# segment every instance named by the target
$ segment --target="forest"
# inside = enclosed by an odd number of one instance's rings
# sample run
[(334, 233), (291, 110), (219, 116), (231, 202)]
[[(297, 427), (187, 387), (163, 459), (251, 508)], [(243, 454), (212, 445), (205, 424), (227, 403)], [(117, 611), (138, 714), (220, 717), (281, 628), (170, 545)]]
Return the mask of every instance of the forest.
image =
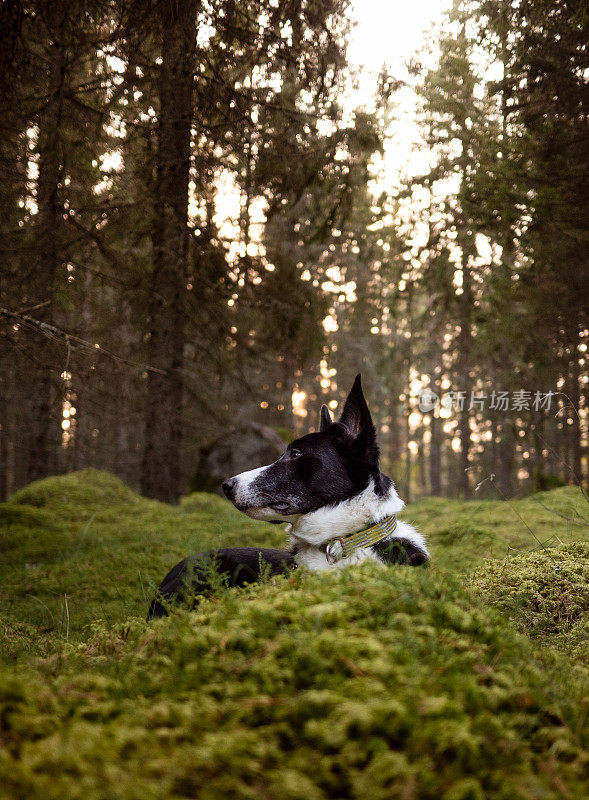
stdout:
[[(0, 797), (12, 800), (587, 800), (589, 772), (589, 397), (589, 0), (29, 0), (0, 0)], [(203, 471), (214, 451), (231, 461), (244, 430), (257, 430), (280, 459), (260, 486), (234, 468), (214, 484)], [(360, 29), (372, 31), (372, 67), (357, 59)], [(320, 428), (313, 450), (294, 438)], [(169, 616), (151, 619), (154, 599)]]
[[(505, 498), (586, 480), (588, 468), (589, 218), (589, 5), (586, 0), (458, 0), (416, 53), (403, 79), (383, 68), (372, 98), (351, 111), (342, 99), (353, 76), (345, 55), (351, 22), (346, 0), (2, 0), (0, 15), (0, 500), (33, 480), (89, 467), (108, 470), (147, 497), (173, 503), (189, 488), (201, 448), (230, 426), (250, 419), (291, 435), (314, 429), (322, 402), (335, 409), (361, 371), (380, 437), (383, 462), (406, 499), (427, 495)], [(424, 168), (385, 188), (377, 175), (403, 91), (414, 95), (414, 128)]]

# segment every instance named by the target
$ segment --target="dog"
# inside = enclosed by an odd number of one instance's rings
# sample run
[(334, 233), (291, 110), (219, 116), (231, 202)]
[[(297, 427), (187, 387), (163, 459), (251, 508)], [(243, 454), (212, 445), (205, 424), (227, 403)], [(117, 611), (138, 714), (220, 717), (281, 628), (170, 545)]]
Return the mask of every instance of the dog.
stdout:
[(230, 586), (240, 586), (257, 581), (264, 575), (272, 575), (300, 567), (316, 570), (339, 568), (369, 560), (385, 564), (421, 565), (428, 561), (430, 556), (423, 536), (409, 524), (396, 518), (404, 507), (392, 480), (380, 471), (376, 431), (362, 389), (361, 378), (358, 374), (346, 400), (339, 420), (334, 421), (327, 407), (322, 405), (319, 432), (310, 433), (292, 442), (275, 463), (236, 475), (223, 483), (222, 490), (237, 509), (254, 519), (277, 523), (290, 523), (290, 550), (261, 548), (222, 548), (188, 557), (175, 566), (163, 580), (149, 610), (148, 619), (166, 615), (170, 602), (185, 601), (211, 590), (211, 568), (215, 568), (223, 581)]

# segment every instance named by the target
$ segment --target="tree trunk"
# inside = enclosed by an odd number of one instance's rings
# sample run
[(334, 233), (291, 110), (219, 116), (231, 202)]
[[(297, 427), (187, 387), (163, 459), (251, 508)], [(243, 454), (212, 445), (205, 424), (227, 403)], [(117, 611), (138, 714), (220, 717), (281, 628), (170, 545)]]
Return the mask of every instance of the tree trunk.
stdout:
[(8, 495), (8, 407), (7, 396), (8, 382), (3, 370), (0, 373), (0, 501), (6, 500)]
[[(129, 486), (136, 486), (138, 477), (136, 443), (138, 439), (137, 422), (141, 417), (142, 394), (134, 371), (126, 365), (121, 365), (117, 368), (120, 398), (117, 402), (116, 436), (114, 450), (114, 459), (111, 470)], [(133, 310), (128, 296), (123, 296), (120, 301), (121, 305), (119, 335), (120, 356), (132, 362), (135, 356), (133, 351), (135, 332), (133, 316)]]
[(404, 414), (405, 428), (405, 502), (411, 503), (411, 451), (409, 445), (411, 438), (411, 433), (409, 419), (411, 413), (411, 409), (409, 397), (409, 389), (411, 382), (411, 368), (413, 356), (412, 340), (413, 330), (413, 284), (409, 282), (406, 292), (406, 304), (408, 325), (411, 335), (406, 342), (406, 381), (407, 409)]
[(427, 486), (427, 478), (426, 459), (425, 444), (423, 440), (423, 430), (418, 447), (417, 459), (418, 463), (419, 481), (419, 496), (423, 496), (428, 493)]
[[(62, 210), (58, 195), (62, 169), (62, 161), (60, 128), (62, 123), (64, 82), (66, 69), (66, 52), (64, 38), (66, 7), (58, 3), (51, 10), (48, 33), (49, 78), (47, 100), (39, 119), (39, 168), (37, 188), (37, 204), (38, 208), (36, 230), (37, 261), (31, 284), (33, 304), (42, 304), (34, 313), (39, 320), (50, 322), (53, 316), (54, 285), (60, 264), (58, 233), (61, 223)], [(37, 333), (30, 345), (34, 349), (29, 417), (29, 462), (27, 480), (32, 481), (46, 476), (56, 469), (59, 440), (58, 400), (56, 387), (58, 378), (54, 346), (46, 337)]]
[(460, 440), (461, 444), (460, 453), (460, 465), (459, 484), (461, 495), (465, 498), (469, 498), (471, 490), (469, 476), (470, 463), (469, 458), (470, 445), (471, 443), (470, 421), (467, 400), (465, 400), (464, 406), (460, 413)]
[[(430, 423), (429, 428), (430, 432), (429, 455), (429, 469), (430, 491), (432, 495), (441, 495), (441, 452), (443, 431), (442, 430), (442, 421), (439, 415), (440, 409), (439, 404), (434, 406), (429, 414)], [(432, 343), (432, 353), (430, 357), (429, 374), (429, 389), (441, 398), (441, 383), (436, 373), (436, 365), (442, 363), (442, 347), (436, 348), (438, 337), (434, 331), (430, 329), (429, 333)]]
[(187, 270), (187, 240), (188, 192), (196, 27), (197, 0), (179, 0), (173, 3), (162, 0), (160, 7), (163, 32), (161, 73), (159, 82), (160, 102), (153, 249), (153, 269), (151, 283), (149, 331), (149, 364), (158, 371), (149, 371), (148, 378), (145, 441), (141, 486), (143, 494), (168, 502), (177, 501), (180, 489), (180, 456), (183, 389), (184, 305)]
[(578, 342), (578, 334), (575, 330), (571, 339), (570, 348), (571, 352), (570, 367), (568, 379), (568, 393), (570, 400), (568, 404), (571, 408), (567, 409), (565, 419), (572, 418), (572, 425), (567, 425), (569, 432), (572, 461), (570, 465), (575, 483), (579, 484), (582, 480), (582, 450), (580, 416), (580, 372)]
[(471, 387), (470, 382), (470, 375), (472, 339), (470, 316), (473, 305), (472, 290), (470, 284), (470, 277), (465, 257), (463, 271), (463, 292), (461, 304), (461, 329), (458, 339), (459, 361), (459, 373), (460, 383), (459, 390), (465, 393), (463, 406), (460, 412), (460, 471), (458, 485), (463, 498), (470, 497), (471, 489), (469, 475), (470, 463), (469, 456), (471, 444), (470, 417), (469, 407)]
[(512, 497), (515, 493), (516, 444), (516, 437), (513, 423), (508, 416), (503, 416), (501, 423), (501, 436), (499, 446), (499, 473), (497, 482), (501, 492), (507, 497)]
[(395, 380), (390, 397), (389, 408), (390, 430), (388, 454), (393, 469), (398, 469), (401, 461), (401, 439), (400, 432), (401, 424), (398, 394)]
[(546, 473), (545, 460), (543, 454), (544, 421), (539, 413), (533, 426), (533, 444), (532, 475), (534, 491), (541, 491), (545, 489)]
[(429, 467), (430, 489), (432, 495), (441, 495), (441, 444), (442, 438), (441, 421), (435, 409), (431, 412), (430, 419), (430, 431), (431, 435), (429, 453)]
[(409, 446), (409, 442), (411, 438), (411, 435), (409, 421), (409, 415), (405, 414), (405, 462), (404, 464), (405, 468), (404, 499), (406, 503), (411, 503), (411, 470), (412, 466), (411, 459), (411, 451)]

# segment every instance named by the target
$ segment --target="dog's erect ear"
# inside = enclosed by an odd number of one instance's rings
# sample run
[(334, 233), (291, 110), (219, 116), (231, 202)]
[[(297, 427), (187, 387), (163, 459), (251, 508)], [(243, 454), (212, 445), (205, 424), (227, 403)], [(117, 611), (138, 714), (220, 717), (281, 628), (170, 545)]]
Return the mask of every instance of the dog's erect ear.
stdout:
[(341, 416), (338, 423), (354, 441), (354, 447), (363, 459), (376, 465), (378, 464), (379, 450), (376, 441), (376, 431), (362, 389), (360, 373), (358, 374), (351, 390), (345, 402)]
[(326, 405), (322, 405), (321, 409), (320, 422), (320, 433), (327, 429), (333, 422), (329, 409)]
[(361, 375), (357, 374), (353, 386), (345, 402), (341, 416), (338, 423), (344, 428), (351, 438), (355, 439), (367, 428), (374, 430), (374, 428), (369, 410), (363, 394), (361, 382)]

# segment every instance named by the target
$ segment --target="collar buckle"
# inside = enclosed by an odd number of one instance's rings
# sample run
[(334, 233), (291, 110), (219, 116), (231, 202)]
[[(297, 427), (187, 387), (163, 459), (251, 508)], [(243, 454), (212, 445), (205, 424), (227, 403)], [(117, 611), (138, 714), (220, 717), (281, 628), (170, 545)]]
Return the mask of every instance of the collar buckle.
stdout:
[(378, 522), (369, 527), (348, 535), (334, 538), (325, 544), (325, 553), (328, 564), (332, 565), (344, 558), (348, 556), (357, 549), (369, 547), (390, 537), (396, 529), (397, 525), (397, 519), (395, 514), (391, 514)]
[(344, 546), (341, 538), (336, 538), (329, 542), (326, 546), (325, 550), (326, 558), (329, 564), (332, 565), (342, 559), (344, 555)]

